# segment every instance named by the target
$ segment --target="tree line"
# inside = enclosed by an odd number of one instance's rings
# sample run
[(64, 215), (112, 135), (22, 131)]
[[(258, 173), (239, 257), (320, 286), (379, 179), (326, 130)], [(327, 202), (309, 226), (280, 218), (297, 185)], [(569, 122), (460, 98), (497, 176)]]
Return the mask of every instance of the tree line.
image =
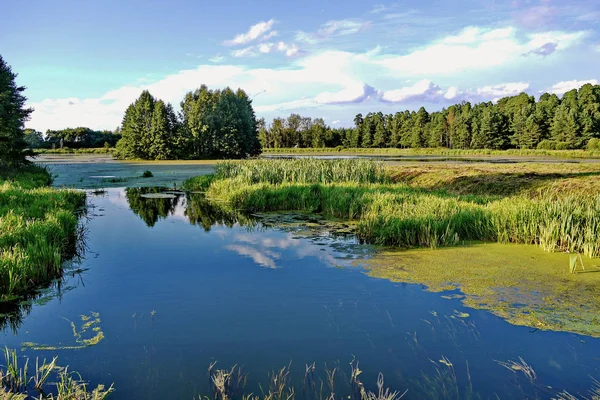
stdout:
[(121, 127), (122, 138), (116, 145), (115, 157), (125, 159), (134, 158), (159, 160), (164, 159), (240, 158), (258, 155), (262, 151), (258, 137), (257, 123), (251, 100), (243, 90), (232, 91), (229, 87), (222, 90), (210, 90), (204, 85), (197, 90), (187, 93), (180, 104), (182, 110), (176, 114), (171, 104), (155, 98), (148, 91), (144, 91), (136, 101), (127, 108)]
[(469, 102), (464, 102), (430, 113), (423, 106), (417, 111), (405, 111), (385, 115), (381, 112), (355, 115), (353, 129), (334, 128), (326, 125), (322, 119), (312, 119), (293, 114), (286, 118), (275, 118), (268, 127), (263, 119), (259, 120), (259, 137), (263, 148), (306, 147), (323, 147), (376, 148), (392, 147), (399, 148), (443, 147), (459, 149), (507, 149), (511, 148), (532, 149), (577, 149), (599, 145), (600, 134), (600, 85), (585, 84), (581, 88), (568, 91), (560, 98), (554, 94), (543, 93), (538, 101), (526, 93), (500, 99), (496, 103), (484, 102), (473, 105)]
[(121, 139), (120, 127), (114, 131), (106, 130), (97, 131), (87, 127), (80, 127), (76, 128), (68, 128), (60, 130), (47, 130), (45, 136), (42, 132), (32, 129), (24, 129), (24, 139), (28, 146), (33, 149), (39, 148), (43, 149), (74, 148), (72, 149), (83, 148), (98, 148), (102, 147), (109, 148), (115, 147), (116, 143)]

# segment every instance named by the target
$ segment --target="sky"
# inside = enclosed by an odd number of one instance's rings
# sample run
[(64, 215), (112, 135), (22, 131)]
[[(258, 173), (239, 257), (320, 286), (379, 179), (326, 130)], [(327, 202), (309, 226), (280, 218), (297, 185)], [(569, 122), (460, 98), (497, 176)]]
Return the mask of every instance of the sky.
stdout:
[(413, 0), (397, 2), (354, 0), (255, 1), (239, 0), (212, 1), (198, 0), (114, 0), (92, 1), (70, 0), (1, 0), (0, 54), (18, 75), (17, 83), (27, 87), (28, 104), (35, 109), (26, 126), (42, 131), (82, 126), (98, 129), (115, 129), (121, 122), (125, 110), (146, 88), (156, 97), (172, 103), (177, 110), (185, 94), (205, 83), (211, 89), (228, 87), (244, 89), (252, 99), (257, 116), (267, 119), (297, 113), (304, 116), (321, 117), (332, 127), (350, 126), (357, 113), (415, 110), (424, 105), (431, 112), (461, 101), (490, 101), (524, 92), (537, 96), (547, 91), (560, 95), (587, 82), (600, 82), (600, 2), (596, 0)]

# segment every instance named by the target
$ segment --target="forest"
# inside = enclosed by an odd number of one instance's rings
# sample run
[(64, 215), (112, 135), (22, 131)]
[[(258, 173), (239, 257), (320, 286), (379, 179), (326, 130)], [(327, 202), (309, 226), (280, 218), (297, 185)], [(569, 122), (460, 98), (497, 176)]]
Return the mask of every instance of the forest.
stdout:
[(47, 130), (44, 136), (42, 132), (32, 129), (24, 129), (24, 139), (30, 149), (54, 149), (67, 148), (71, 149), (92, 148), (98, 148), (103, 147), (110, 148), (115, 147), (116, 143), (121, 139), (120, 127), (114, 131), (106, 130), (99, 131), (86, 127), (79, 127), (75, 128), (68, 128), (60, 130)]
[(268, 127), (263, 119), (259, 120), (259, 135), (263, 148), (316, 147), (380, 148), (411, 148), (442, 147), (458, 149), (534, 149), (559, 150), (587, 148), (600, 149), (600, 85), (587, 84), (578, 89), (570, 90), (560, 98), (555, 94), (544, 93), (536, 102), (535, 97), (524, 93), (515, 96), (502, 98), (495, 103), (485, 102), (473, 105), (468, 102), (453, 105), (440, 111), (428, 112), (423, 106), (417, 112), (408, 110), (385, 115), (381, 112), (355, 115), (353, 129), (333, 128), (326, 125), (323, 120), (306, 118), (293, 114), (286, 118), (275, 118)]

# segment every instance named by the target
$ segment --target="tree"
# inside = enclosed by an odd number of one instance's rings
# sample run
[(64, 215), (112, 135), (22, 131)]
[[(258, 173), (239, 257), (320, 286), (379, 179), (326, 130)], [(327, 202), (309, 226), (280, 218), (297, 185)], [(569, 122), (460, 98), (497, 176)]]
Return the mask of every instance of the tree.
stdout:
[(503, 121), (502, 116), (497, 108), (493, 106), (489, 106), (483, 111), (478, 129), (473, 132), (471, 148), (478, 149), (488, 148), (495, 149), (500, 149), (504, 144), (502, 137)]
[(143, 91), (139, 98), (132, 104), (127, 109), (124, 116), (121, 129), (122, 137), (118, 143), (115, 155), (119, 158), (132, 158), (149, 159), (150, 155), (149, 151), (152, 143), (152, 126), (156, 100), (148, 91)]
[(28, 145), (24, 139), (24, 125), (34, 110), (25, 106), (27, 100), (23, 93), (26, 87), (16, 85), (16, 80), (17, 74), (12, 72), (11, 68), (0, 55), (0, 164), (9, 167), (17, 167), (28, 163), (26, 156), (32, 156), (35, 154), (29, 149), (27, 149)]
[(555, 143), (560, 143), (567, 148), (571, 148), (572, 149), (581, 147), (583, 145), (575, 110), (569, 109), (567, 103), (560, 105), (556, 110), (556, 112), (552, 121), (551, 130), (551, 138)]
[(25, 129), (23, 138), (27, 144), (31, 149), (36, 148), (40, 148), (43, 146), (44, 142), (42, 132), (37, 131), (33, 129)]

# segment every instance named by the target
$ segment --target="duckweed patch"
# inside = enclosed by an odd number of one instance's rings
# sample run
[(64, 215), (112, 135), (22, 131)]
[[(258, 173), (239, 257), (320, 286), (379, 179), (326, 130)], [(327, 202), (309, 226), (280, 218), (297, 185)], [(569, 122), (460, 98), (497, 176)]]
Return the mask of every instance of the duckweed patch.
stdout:
[[(569, 270), (569, 254), (547, 253), (533, 246), (476, 243), (464, 246), (434, 250), (418, 249), (402, 251), (385, 251), (363, 262), (370, 276), (394, 281), (423, 284), (431, 291), (438, 292), (460, 289), (463, 303), (468, 307), (487, 310), (513, 324), (545, 330), (566, 331), (600, 338), (600, 273), (587, 273), (571, 274)], [(594, 260), (583, 258), (586, 269), (593, 270)], [(452, 293), (447, 298), (461, 297)], [(460, 312), (455, 317), (462, 317)]]
[(74, 344), (68, 344), (64, 345), (60, 344), (53, 345), (36, 343), (34, 342), (22, 342), (21, 345), (22, 349), (28, 349), (40, 351), (43, 350), (72, 350), (85, 348), (99, 344), (104, 338), (104, 334), (101, 328), (100, 322), (101, 324), (100, 314), (96, 312), (92, 312), (88, 315), (81, 315), (79, 320), (81, 320), (79, 328), (75, 322), (65, 319), (70, 324), (75, 342)]

